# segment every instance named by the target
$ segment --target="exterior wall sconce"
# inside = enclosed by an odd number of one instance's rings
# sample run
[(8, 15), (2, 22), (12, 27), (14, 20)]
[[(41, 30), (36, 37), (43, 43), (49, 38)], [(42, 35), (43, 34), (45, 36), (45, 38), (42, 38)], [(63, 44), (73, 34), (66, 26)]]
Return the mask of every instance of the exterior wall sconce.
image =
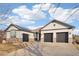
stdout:
[(55, 26), (55, 25), (56, 24), (52, 25)]

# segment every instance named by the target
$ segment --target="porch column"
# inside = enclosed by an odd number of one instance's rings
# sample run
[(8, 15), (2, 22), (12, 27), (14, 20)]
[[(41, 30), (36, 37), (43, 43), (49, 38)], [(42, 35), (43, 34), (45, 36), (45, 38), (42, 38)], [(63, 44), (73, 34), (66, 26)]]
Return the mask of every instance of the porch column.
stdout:
[(53, 32), (53, 43), (56, 43), (56, 32)]
[(44, 33), (41, 33), (41, 42), (44, 42)]

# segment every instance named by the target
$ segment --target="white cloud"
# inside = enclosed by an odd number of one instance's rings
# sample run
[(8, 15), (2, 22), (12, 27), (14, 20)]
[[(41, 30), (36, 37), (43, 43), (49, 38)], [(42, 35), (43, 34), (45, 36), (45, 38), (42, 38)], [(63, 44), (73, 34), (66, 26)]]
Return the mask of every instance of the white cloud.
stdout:
[[(50, 13), (51, 18), (54, 18), (61, 21), (65, 21), (64, 20), (68, 15), (67, 16), (68, 10), (69, 9), (64, 9), (60, 7), (56, 9), (55, 6), (53, 9), (52, 7), (49, 11), (49, 15)], [(56, 10), (54, 13), (55, 8)]]
[(41, 6), (41, 4), (37, 4), (33, 6), (32, 5), (32, 9), (39, 9)]
[(45, 13), (38, 9), (33, 9), (32, 11), (33, 15), (31, 16), (34, 20), (45, 19), (46, 17), (46, 13)]
[[(76, 19), (79, 18), (78, 15), (79, 15), (79, 11), (76, 12), (76, 13), (73, 14), (73, 12), (75, 12), (78, 8), (75, 8), (75, 9), (65, 9), (60, 7), (59, 8), (53, 7), (48, 11), (51, 17), (49, 18), (51, 19), (53, 18), (64, 22), (67, 19), (67, 21), (66, 22), (68, 22), (70, 23), (73, 22), (73, 19)], [(73, 14), (71, 17), (69, 17), (71, 14)], [(55, 13), (54, 11), (56, 9)], [(68, 17), (69, 17), (69, 18)], [(68, 19), (67, 19), (68, 18)]]
[[(75, 10), (77, 10), (72, 16), (72, 17), (70, 17), (71, 19), (76, 19), (76, 20), (79, 20), (79, 9), (77, 8)], [(78, 10), (77, 9), (78, 9)]]
[[(46, 12), (45, 14), (42, 10), (48, 10), (48, 9), (50, 5), (51, 4), (41, 4), (43, 5), (39, 4), (35, 4), (32, 8), (32, 10), (29, 9), (29, 7), (28, 9), (26, 5), (23, 5), (13, 9), (12, 12), (13, 13), (17, 15), (12, 16), (8, 16), (8, 19), (0, 23), (4, 23), (11, 24), (9, 23), (19, 24), (23, 24), (21, 23), (25, 24), (23, 23), (30, 24), (35, 24), (36, 20), (39, 20), (47, 18), (46, 17)], [(41, 8), (41, 10), (39, 10), (40, 6)]]
[[(28, 25), (33, 24), (37, 23), (36, 22), (36, 20), (40, 20), (46, 18), (46, 13), (45, 13), (38, 9), (33, 9), (31, 10), (27, 8), (28, 7), (24, 5), (22, 6), (17, 7), (19, 8), (15, 8), (11, 11), (15, 14), (17, 14), (13, 16), (9, 16), (7, 20), (3, 22), (5, 23), (5, 22), (9, 24), (11, 23), (18, 24), (30, 24)], [(34, 6), (35, 6), (35, 5), (34, 4)]]
[(38, 9), (33, 9), (31, 10), (27, 8), (27, 7), (23, 5), (24, 6), (21, 6), (12, 10), (12, 12), (18, 15), (22, 18), (25, 18), (27, 20), (37, 20), (42, 19), (46, 17), (45, 13), (41, 11)]
[(22, 18), (26, 18), (27, 20), (31, 20), (32, 11), (25, 6), (23, 6), (25, 5), (21, 6), (12, 10), (12, 12), (16, 14)]
[[(23, 5), (21, 6), (20, 6), (16, 8), (15, 7), (12, 11), (12, 13), (16, 15), (10, 16), (7, 17), (9, 18), (4, 21), (0, 23), (4, 23), (8, 25), (11, 23), (15, 24), (19, 24), (22, 25), (20, 24), (24, 25), (22, 24), (29, 25), (31, 24), (31, 25), (36, 23), (36, 19), (37, 20), (45, 19), (46, 17), (46, 13), (45, 13), (41, 10), (38, 9), (40, 8), (32, 8), (32, 10), (26, 7), (28, 6), (24, 5)], [(51, 4), (45, 4), (43, 7), (46, 8), (47, 5), (47, 7)], [(38, 4), (33, 5), (36, 6), (40, 4)], [(33, 28), (35, 28), (34, 26)], [(46, 7), (44, 7), (44, 6), (45, 6)], [(37, 28), (37, 27), (36, 26), (36, 28)]]
[(6, 20), (9, 22), (15, 24), (25, 24), (27, 25), (30, 24), (28, 25), (33, 24), (35, 23), (35, 21), (29, 20), (23, 19), (25, 18), (21, 18), (18, 16), (10, 16), (12, 17), (8, 17), (10, 18)]
[(79, 35), (79, 29), (75, 29), (73, 32), (73, 34)]
[(33, 9), (39, 9), (42, 8), (40, 9), (44, 11), (48, 10), (51, 5), (52, 4), (46, 3), (42, 4), (35, 4), (37, 5), (33, 6)]
[(52, 5), (47, 3), (42, 6), (42, 10), (48, 10), (50, 7)]

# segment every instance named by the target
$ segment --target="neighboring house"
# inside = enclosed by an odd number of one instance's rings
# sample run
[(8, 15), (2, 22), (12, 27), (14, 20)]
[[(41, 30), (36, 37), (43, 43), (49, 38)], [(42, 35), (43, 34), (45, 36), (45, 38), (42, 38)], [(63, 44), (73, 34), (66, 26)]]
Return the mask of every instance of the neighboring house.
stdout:
[(58, 42), (71, 43), (73, 39), (72, 36), (72, 32), (74, 28), (74, 26), (72, 26), (57, 20), (54, 20), (50, 22), (41, 28), (36, 31), (36, 33), (39, 32), (37, 33), (39, 34), (35, 34), (39, 37), (36, 39), (42, 42), (53, 42), (51, 43), (55, 42), (54, 43)]
[(23, 42), (27, 42), (31, 40), (33, 40), (34, 36), (33, 37), (33, 32), (32, 32), (28, 29), (21, 27), (17, 25), (12, 24), (10, 25), (9, 26), (5, 31), (6, 31), (6, 40), (11, 40), (12, 38), (16, 38)]
[(72, 32), (74, 28), (74, 26), (72, 26), (57, 20), (54, 20), (50, 22), (44, 26), (42, 28), (38, 29), (32, 31), (24, 28), (17, 25), (12, 24), (4, 31), (6, 31), (6, 35), (7, 41), (9, 38), (13, 38), (14, 37), (19, 39), (23, 42), (29, 42), (27, 41), (32, 40), (42, 42), (50, 42), (54, 43), (58, 42), (62, 43), (60, 42), (67, 43), (72, 43), (73, 38), (72, 37)]

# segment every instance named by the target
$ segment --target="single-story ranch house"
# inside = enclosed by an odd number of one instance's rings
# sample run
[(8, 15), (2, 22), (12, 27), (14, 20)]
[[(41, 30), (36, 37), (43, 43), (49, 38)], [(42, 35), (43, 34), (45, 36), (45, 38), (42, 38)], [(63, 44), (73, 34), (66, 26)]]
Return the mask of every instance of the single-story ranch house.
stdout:
[(17, 25), (12, 24), (5, 30), (6, 32), (6, 38), (7, 40), (11, 38), (15, 38), (14, 37), (19, 39), (23, 42), (27, 42), (31, 40), (42, 42), (50, 42), (54, 43), (59, 42), (68, 43), (72, 43), (72, 38), (73, 40), (72, 36), (72, 32), (74, 28), (75, 27), (70, 25), (57, 20), (53, 20), (41, 28), (36, 30), (32, 30), (34, 31), (27, 29), (26, 29)]
[(10, 39), (15, 38), (16, 38), (23, 42), (27, 42), (32, 39), (34, 38), (33, 33), (31, 30), (21, 27), (17, 25), (12, 24), (10, 25), (9, 26), (5, 31), (6, 31), (6, 40), (9, 40), (14, 41)]

